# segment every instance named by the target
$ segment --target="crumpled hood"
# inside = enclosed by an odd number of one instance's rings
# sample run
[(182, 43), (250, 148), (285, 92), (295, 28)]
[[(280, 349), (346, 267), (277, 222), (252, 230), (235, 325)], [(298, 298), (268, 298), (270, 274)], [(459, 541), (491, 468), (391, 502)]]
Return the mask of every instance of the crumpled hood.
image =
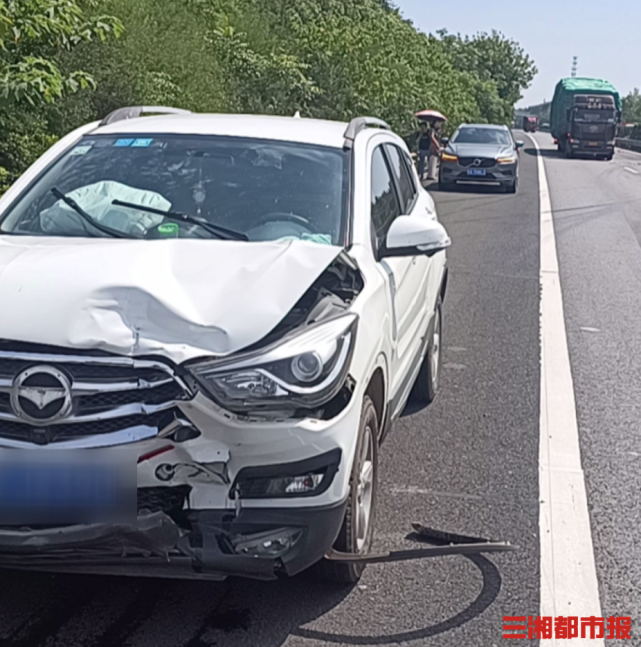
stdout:
[(276, 326), (323, 271), (341, 252), (341, 248), (299, 241), (250, 243), (232, 241), (76, 239), (0, 236), (0, 339), (20, 341), (81, 349), (98, 349), (127, 356), (161, 355), (178, 363), (201, 356), (224, 355), (235, 352), (259, 341)]

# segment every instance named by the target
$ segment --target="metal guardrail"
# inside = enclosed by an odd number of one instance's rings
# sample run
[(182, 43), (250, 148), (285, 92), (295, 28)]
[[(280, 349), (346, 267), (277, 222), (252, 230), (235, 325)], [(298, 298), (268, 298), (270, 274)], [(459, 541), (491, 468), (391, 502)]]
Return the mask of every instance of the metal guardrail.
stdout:
[(632, 139), (628, 138), (618, 138), (614, 141), (616, 142), (616, 146), (623, 149), (630, 150), (637, 152), (641, 152), (641, 140)]

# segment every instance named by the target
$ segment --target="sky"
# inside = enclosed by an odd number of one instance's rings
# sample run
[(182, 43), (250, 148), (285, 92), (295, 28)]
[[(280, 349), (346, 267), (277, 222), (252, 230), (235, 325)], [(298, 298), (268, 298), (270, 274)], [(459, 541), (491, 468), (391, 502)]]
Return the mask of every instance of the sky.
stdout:
[(453, 2), (429, 2), (425, 0), (393, 0), (399, 9), (421, 31), (432, 33), (442, 28), (464, 35), (495, 29), (519, 43), (534, 61), (539, 71), (530, 88), (524, 92), (524, 99), (517, 105), (524, 107), (551, 100), (555, 85), (561, 77), (570, 76), (573, 56), (578, 56), (578, 76), (603, 78), (614, 84), (623, 96), (636, 87), (641, 87), (641, 0), (497, 0), (457, 0)]

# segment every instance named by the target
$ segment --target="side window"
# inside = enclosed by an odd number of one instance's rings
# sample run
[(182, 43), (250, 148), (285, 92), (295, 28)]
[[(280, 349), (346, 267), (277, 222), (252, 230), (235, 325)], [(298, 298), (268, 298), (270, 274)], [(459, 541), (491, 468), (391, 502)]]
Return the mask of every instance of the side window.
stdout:
[(371, 217), (373, 233), (378, 247), (382, 243), (392, 221), (401, 214), (395, 187), (381, 146), (375, 149), (372, 158), (371, 181)]
[(396, 145), (386, 144), (385, 147), (390, 163), (391, 169), (398, 186), (402, 213), (408, 215), (410, 212), (416, 197), (416, 188), (409, 173), (403, 158), (403, 153)]
[(410, 184), (412, 188), (413, 195), (413, 199), (417, 197), (418, 192), (417, 185), (417, 181), (415, 173), (415, 167), (411, 157), (405, 152), (402, 152), (402, 157), (408, 176)]

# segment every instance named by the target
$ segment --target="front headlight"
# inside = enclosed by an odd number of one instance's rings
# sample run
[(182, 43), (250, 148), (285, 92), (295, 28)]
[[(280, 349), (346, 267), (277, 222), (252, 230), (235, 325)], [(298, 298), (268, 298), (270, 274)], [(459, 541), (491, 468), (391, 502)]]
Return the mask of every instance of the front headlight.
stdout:
[(514, 155), (510, 157), (506, 157), (498, 158), (497, 160), (498, 164), (505, 164), (516, 163), (517, 159)]
[(349, 314), (310, 327), (287, 338), (265, 349), (229, 360), (207, 361), (191, 365), (188, 369), (204, 391), (222, 406), (232, 411), (278, 410), (295, 407), (314, 408), (325, 404), (335, 397), (345, 382), (353, 352), (358, 318), (355, 314)]

